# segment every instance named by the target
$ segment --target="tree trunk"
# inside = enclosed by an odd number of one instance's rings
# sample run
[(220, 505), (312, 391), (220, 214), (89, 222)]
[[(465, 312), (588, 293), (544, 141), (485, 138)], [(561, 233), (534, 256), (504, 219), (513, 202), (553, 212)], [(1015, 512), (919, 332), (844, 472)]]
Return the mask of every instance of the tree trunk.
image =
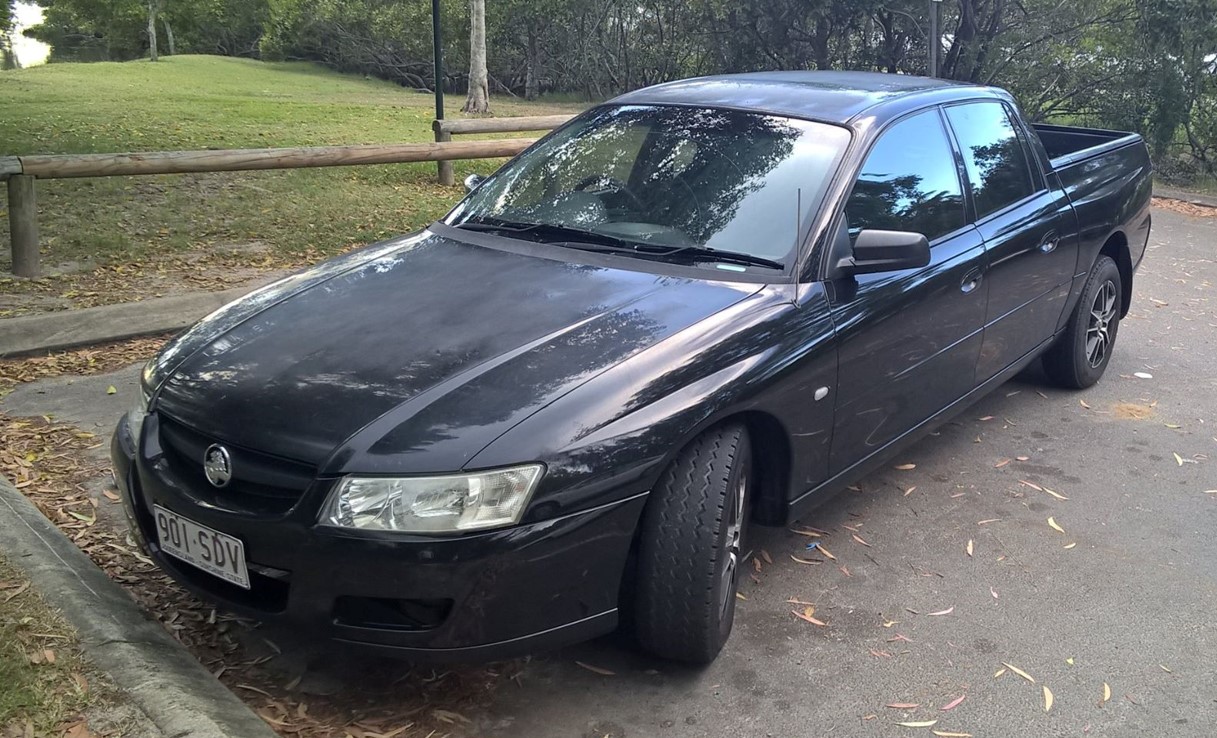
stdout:
[(167, 46), (167, 55), (172, 56), (176, 54), (175, 39), (173, 31), (168, 19), (162, 17), (162, 23), (164, 27)]
[(535, 20), (529, 20), (527, 24), (525, 99), (530, 101), (536, 100), (540, 93), (538, 36)]
[(149, 0), (147, 5), (148, 11), (147, 31), (149, 43), (150, 59), (153, 62), (158, 61), (157, 37), (156, 24), (158, 9), (158, 5), (157, 0)]
[(470, 35), (470, 66), (467, 98), (462, 110), (466, 113), (481, 114), (490, 113), (488, 89), (488, 80), (485, 17), (485, 0), (470, 0), (471, 30)]

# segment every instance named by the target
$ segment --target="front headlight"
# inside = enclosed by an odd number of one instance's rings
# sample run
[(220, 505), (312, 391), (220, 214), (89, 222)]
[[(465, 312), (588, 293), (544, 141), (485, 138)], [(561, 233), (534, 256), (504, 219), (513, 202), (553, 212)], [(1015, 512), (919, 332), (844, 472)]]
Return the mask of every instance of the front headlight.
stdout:
[(141, 387), (139, 391), (139, 396), (135, 404), (127, 413), (128, 426), (133, 443), (138, 447), (142, 425), (147, 414), (149, 405), (150, 397)]
[(323, 525), (352, 529), (412, 533), (443, 533), (503, 527), (518, 523), (543, 472), (543, 465), (532, 464), (490, 471), (440, 476), (399, 478), (347, 477), (340, 481), (324, 506), (319, 522)]

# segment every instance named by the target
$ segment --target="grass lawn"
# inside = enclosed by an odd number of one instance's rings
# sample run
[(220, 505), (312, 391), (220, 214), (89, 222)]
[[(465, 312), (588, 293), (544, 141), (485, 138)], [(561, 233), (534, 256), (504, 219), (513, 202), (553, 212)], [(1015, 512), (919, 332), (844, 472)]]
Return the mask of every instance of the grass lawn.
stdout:
[[(41, 310), (135, 300), (164, 292), (221, 287), (250, 278), (247, 270), (297, 266), (367, 242), (418, 228), (444, 213), (461, 195), (461, 189), (437, 186), (434, 163), (258, 172), (39, 181), (38, 187), (42, 251), (48, 277), (33, 283), (0, 277), (0, 317)], [(387, 82), (339, 74), (308, 63), (271, 63), (211, 56), (175, 56), (157, 62), (54, 64), (0, 73), (0, 154), (75, 153), (431, 141), (433, 95), (407, 90)], [(499, 116), (578, 112), (580, 105), (532, 103), (496, 98), (491, 109)], [(0, 274), (8, 272), (9, 248), (6, 212), (0, 209)], [(455, 162), (458, 179), (471, 172), (490, 172), (501, 161)], [(461, 96), (448, 96), (448, 117), (460, 117)]]

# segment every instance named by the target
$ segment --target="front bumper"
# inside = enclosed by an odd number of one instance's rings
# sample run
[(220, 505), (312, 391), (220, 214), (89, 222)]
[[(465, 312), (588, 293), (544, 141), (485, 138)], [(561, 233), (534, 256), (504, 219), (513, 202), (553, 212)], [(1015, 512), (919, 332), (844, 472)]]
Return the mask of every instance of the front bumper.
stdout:
[[(569, 644), (610, 632), (616, 627), (619, 590), (634, 534), (645, 500), (645, 494), (556, 519), (507, 529), (448, 537), (390, 535), (341, 531), (315, 526), (316, 511), (331, 482), (316, 482), (287, 513), (271, 516), (227, 510), (202, 502), (159, 455), (156, 414), (144, 420), (144, 445), (138, 452), (123, 418), (114, 435), (110, 451), (129, 524), (149, 556), (178, 582), (202, 598), (258, 620), (284, 620), (332, 639), (395, 651), (411, 658), (431, 660), (494, 660)], [(246, 548), (251, 588), (244, 590), (163, 553), (157, 545), (151, 510), (154, 504), (241, 539)]]

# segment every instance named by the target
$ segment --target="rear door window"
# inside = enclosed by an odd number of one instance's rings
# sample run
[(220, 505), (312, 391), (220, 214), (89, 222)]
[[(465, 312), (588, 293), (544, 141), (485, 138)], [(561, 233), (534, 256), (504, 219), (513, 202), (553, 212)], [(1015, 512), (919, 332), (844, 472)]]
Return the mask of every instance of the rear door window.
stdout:
[(909, 231), (924, 234), (931, 242), (966, 225), (963, 194), (955, 157), (936, 108), (901, 120), (884, 132), (869, 153), (848, 201), (845, 212), (851, 237), (866, 229)]
[(1035, 190), (1026, 150), (1003, 104), (995, 101), (970, 103), (946, 107), (946, 114), (961, 148), (977, 211), (977, 218), (983, 218), (1033, 194)]

